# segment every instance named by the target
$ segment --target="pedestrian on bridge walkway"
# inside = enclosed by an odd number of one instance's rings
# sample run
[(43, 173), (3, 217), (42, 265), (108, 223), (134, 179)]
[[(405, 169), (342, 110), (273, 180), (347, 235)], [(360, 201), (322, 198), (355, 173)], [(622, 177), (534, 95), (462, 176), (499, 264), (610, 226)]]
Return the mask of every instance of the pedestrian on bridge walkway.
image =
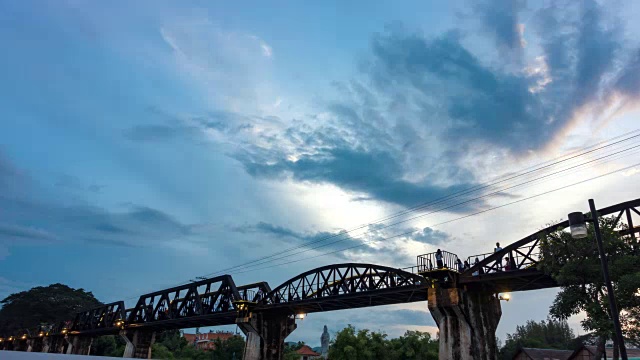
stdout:
[(437, 264), (437, 268), (439, 269), (443, 268), (443, 258), (442, 251), (439, 249), (437, 249), (435, 256)]
[[(496, 269), (497, 271), (501, 271), (502, 269), (502, 258), (500, 255), (500, 257), (496, 259)], [(496, 242), (496, 247), (494, 250), (495, 253), (497, 253), (503, 250), (504, 249), (500, 246), (499, 242)]]

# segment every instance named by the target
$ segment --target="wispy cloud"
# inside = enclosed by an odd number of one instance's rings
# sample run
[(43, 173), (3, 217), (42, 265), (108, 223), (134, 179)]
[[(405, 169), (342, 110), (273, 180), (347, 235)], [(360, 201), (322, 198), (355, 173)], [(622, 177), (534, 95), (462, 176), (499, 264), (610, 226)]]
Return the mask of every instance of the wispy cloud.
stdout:
[[(428, 227), (422, 229), (402, 227), (386, 228), (380, 224), (373, 224), (353, 232), (342, 230), (331, 232), (304, 233), (295, 231), (289, 228), (275, 225), (269, 223), (261, 222), (253, 225), (233, 226), (231, 230), (246, 234), (260, 234), (280, 240), (287, 244), (286, 246), (303, 246), (296, 252), (305, 251), (304, 255), (298, 256), (308, 256), (314, 252), (326, 253), (335, 252), (334, 256), (347, 260), (359, 259), (365, 260), (375, 256), (379, 263), (404, 264), (413, 259), (415, 255), (407, 251), (409, 241), (417, 244), (435, 246), (441, 245), (451, 240), (450, 236), (444, 232), (432, 229)], [(345, 252), (341, 250), (351, 248)], [(397, 234), (407, 234), (402, 236)]]

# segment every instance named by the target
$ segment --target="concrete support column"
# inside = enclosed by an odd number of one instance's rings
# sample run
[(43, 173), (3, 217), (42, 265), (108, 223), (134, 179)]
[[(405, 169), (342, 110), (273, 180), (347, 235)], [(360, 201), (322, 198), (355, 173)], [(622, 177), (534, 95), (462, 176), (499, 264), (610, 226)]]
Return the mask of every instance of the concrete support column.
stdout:
[(66, 342), (64, 336), (57, 336), (53, 338), (52, 339), (52, 348), (54, 353), (64, 353)]
[(89, 355), (92, 343), (93, 343), (93, 337), (85, 336), (73, 336), (71, 342), (73, 344), (72, 349), (72, 354), (81, 355)]
[(121, 330), (120, 335), (126, 342), (125, 350), (123, 356), (125, 358), (134, 358), (151, 359), (152, 351), (152, 346), (155, 341), (155, 332), (147, 330), (131, 330), (133, 331)]
[(439, 359), (444, 360), (498, 360), (496, 337), (495, 333), (502, 313), (499, 299), (492, 293), (480, 291), (467, 291), (455, 288), (429, 288), (428, 293), (428, 307), (439, 328)]
[(28, 339), (26, 343), (27, 343), (27, 347), (26, 351), (28, 352), (32, 352), (33, 351), (34, 339)]
[(255, 313), (245, 321), (237, 324), (247, 336), (247, 340), (243, 358), (245, 360), (281, 360), (283, 355), (284, 347), (284, 343), (287, 336), (296, 329), (295, 319), (289, 315), (260, 313)]
[(41, 352), (43, 353), (47, 353), (49, 352), (50, 344), (50, 339), (49, 337), (46, 337), (42, 338), (42, 347)]
[(77, 337), (69, 338), (71, 337), (65, 336), (64, 341), (65, 344), (66, 342), (66, 349), (65, 353), (68, 354), (73, 354), (74, 345), (74, 341), (77, 341), (78, 339)]

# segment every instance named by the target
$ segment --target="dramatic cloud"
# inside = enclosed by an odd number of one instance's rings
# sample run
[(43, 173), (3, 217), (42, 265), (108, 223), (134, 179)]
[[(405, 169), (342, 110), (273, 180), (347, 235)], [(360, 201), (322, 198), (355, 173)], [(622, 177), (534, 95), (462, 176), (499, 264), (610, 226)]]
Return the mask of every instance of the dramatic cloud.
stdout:
[(413, 260), (414, 254), (407, 251), (407, 243), (412, 241), (423, 245), (440, 245), (450, 240), (449, 234), (426, 227), (422, 229), (410, 228), (386, 227), (382, 224), (372, 224), (355, 231), (348, 232), (344, 230), (333, 232), (301, 233), (288, 228), (261, 222), (254, 225), (237, 226), (232, 228), (235, 232), (262, 234), (284, 241), (290, 246), (309, 245), (304, 248), (296, 250), (302, 257), (311, 256), (309, 249), (313, 249), (317, 252), (324, 253), (336, 253), (332, 255), (348, 260), (358, 258), (365, 259), (369, 256), (375, 256), (380, 262), (381, 258), (394, 264), (401, 263), (406, 263), (409, 259)]
[[(274, 179), (289, 177), (300, 182), (333, 184), (352, 193), (355, 200), (367, 199), (408, 206), (442, 197), (477, 184), (476, 175), (484, 173), (492, 164), (501, 164), (548, 147), (573, 126), (603, 112), (615, 94), (624, 95), (626, 104), (635, 102), (640, 92), (638, 51), (625, 48), (621, 32), (613, 17), (592, 1), (569, 5), (569, 9), (542, 8), (533, 15), (531, 37), (539, 40), (540, 46), (527, 50), (516, 72), (511, 58), (481, 59), (465, 46), (461, 32), (450, 32), (439, 36), (429, 37), (396, 28), (373, 37), (370, 55), (362, 66), (362, 74), (347, 83), (335, 82), (336, 99), (326, 101), (319, 112), (291, 122), (287, 128), (258, 129), (254, 142), (246, 140), (234, 156), (243, 163), (248, 173), (256, 177)], [(521, 3), (500, 6), (480, 5), (485, 27), (492, 27), (498, 46), (514, 48), (522, 45), (522, 28), (516, 19)], [(451, 210), (469, 211), (469, 207)], [(498, 20), (489, 24), (489, 18)]]
[(518, 14), (526, 4), (525, 1), (520, 1), (516, 0), (512, 1), (493, 0), (476, 4), (474, 14), (478, 14), (483, 27), (488, 33), (495, 37), (495, 40), (498, 47), (504, 47), (510, 50), (516, 50), (524, 47), (523, 30), (523, 25), (518, 22)]

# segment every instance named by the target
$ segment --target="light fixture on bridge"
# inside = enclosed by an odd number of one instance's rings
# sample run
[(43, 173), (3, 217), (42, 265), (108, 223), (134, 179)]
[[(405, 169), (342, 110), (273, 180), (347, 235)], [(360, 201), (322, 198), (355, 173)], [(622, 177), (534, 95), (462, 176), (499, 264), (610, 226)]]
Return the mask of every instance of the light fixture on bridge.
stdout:
[(295, 319), (304, 320), (304, 319), (306, 316), (306, 314), (304, 313), (300, 313), (295, 315)]
[(587, 237), (588, 233), (584, 214), (580, 212), (573, 212), (568, 214), (570, 229), (571, 234), (574, 239), (579, 239)]
[(63, 335), (66, 334), (67, 334), (68, 330), (69, 329), (63, 328), (61, 332)]
[(21, 338), (23, 340), (27, 339), (27, 335), (25, 334), (23, 334)]
[(499, 300), (510, 301), (511, 297), (512, 296), (508, 293), (504, 293), (506, 294), (500, 294), (499, 296)]
[(115, 326), (119, 328), (124, 328), (124, 321), (121, 319), (117, 319), (115, 322)]
[(1, 343), (5, 340), (3, 338), (0, 338), (0, 343)]
[(11, 338), (10, 336), (8, 340), (10, 341), (13, 341), (14, 338), (11, 336)]
[(40, 333), (39, 331), (39, 337), (43, 337), (45, 334), (45, 333), (41, 331)]
[(573, 212), (568, 215), (571, 234), (573, 238), (578, 239), (587, 237), (587, 230), (586, 221), (593, 223), (593, 228), (601, 264), (604, 281), (607, 288), (607, 292), (609, 303), (611, 317), (614, 327), (617, 343), (622, 359), (627, 359), (627, 354), (622, 333), (618, 310), (612, 284), (610, 279), (607, 258), (604, 248), (597, 210), (593, 199), (588, 199), (591, 217), (588, 219), (581, 212)]

